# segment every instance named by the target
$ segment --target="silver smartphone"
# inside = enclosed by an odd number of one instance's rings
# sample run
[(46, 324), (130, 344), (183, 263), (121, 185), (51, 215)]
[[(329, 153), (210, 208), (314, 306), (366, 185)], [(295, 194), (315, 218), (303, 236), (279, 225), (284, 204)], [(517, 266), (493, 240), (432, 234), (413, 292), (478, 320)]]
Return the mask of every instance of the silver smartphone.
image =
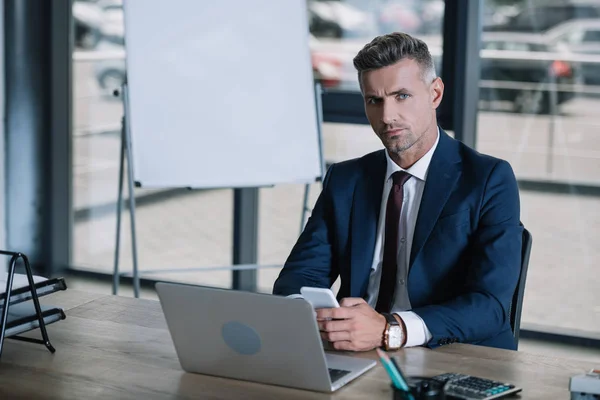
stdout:
[(314, 309), (329, 308), (335, 308), (340, 307), (338, 302), (335, 296), (331, 290), (326, 288), (302, 287), (300, 290), (302, 297), (312, 305)]

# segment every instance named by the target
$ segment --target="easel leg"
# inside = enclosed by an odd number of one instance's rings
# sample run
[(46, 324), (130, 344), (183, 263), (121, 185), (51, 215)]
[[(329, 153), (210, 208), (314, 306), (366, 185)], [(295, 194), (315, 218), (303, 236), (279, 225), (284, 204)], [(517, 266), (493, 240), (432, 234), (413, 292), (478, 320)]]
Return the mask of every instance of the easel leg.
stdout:
[(118, 195), (117, 204), (117, 218), (116, 239), (115, 254), (113, 276), (112, 294), (117, 296), (119, 285), (119, 266), (120, 246), (121, 220), (123, 197), (123, 178), (124, 168), (125, 146), (125, 121), (122, 117), (121, 138), (120, 160), (119, 177)]
[[(136, 231), (135, 208), (134, 183), (132, 160), (132, 153), (129, 140), (127, 140), (126, 145), (128, 172), (129, 200), (129, 205), (131, 229), (132, 250), (133, 264), (133, 277), (134, 297), (139, 298), (140, 285), (139, 278), (138, 267), (137, 248)], [(127, 135), (127, 128), (125, 128)]]
[(138, 267), (137, 249), (136, 230), (135, 207), (134, 184), (133, 162), (132, 145), (132, 140), (128, 120), (129, 105), (128, 90), (127, 84), (123, 84), (124, 116), (124, 137), (125, 149), (127, 160), (128, 177), (129, 199), (129, 205), (131, 229), (132, 252), (133, 262), (133, 275), (134, 297), (139, 298), (140, 287)]
[(134, 176), (133, 173), (133, 158), (131, 146), (131, 137), (127, 122), (128, 106), (128, 98), (127, 85), (124, 84), (121, 91), (123, 102), (124, 115), (122, 119), (121, 136), (120, 164), (119, 173), (119, 183), (117, 205), (117, 225), (115, 255), (113, 275), (113, 295), (117, 295), (120, 279), (119, 268), (121, 219), (123, 198), (123, 187), (125, 160), (127, 161), (129, 205), (131, 228), (132, 254), (133, 260), (133, 282), (134, 296), (138, 299), (140, 290), (138, 267), (135, 214)]

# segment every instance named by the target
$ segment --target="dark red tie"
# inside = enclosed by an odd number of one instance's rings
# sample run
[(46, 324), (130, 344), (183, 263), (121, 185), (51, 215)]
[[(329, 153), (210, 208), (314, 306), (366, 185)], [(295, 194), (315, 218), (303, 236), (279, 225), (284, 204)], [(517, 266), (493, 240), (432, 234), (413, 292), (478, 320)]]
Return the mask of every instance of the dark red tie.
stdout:
[(384, 246), (381, 278), (377, 303), (375, 308), (378, 313), (386, 313), (390, 312), (396, 286), (398, 247), (398, 235), (401, 212), (403, 200), (403, 186), (412, 175), (404, 171), (397, 171), (392, 175), (393, 183), (387, 202), (385, 223)]

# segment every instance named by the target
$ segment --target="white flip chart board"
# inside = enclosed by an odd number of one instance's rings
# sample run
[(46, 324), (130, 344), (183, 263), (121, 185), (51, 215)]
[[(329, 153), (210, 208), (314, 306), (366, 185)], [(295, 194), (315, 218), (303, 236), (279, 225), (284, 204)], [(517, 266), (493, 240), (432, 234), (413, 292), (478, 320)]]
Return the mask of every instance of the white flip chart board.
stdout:
[(313, 181), (322, 175), (313, 80), (308, 40), (306, 0), (124, 0), (129, 107), (128, 121), (132, 138), (134, 177), (143, 187), (184, 187), (201, 188), (266, 186), (281, 183), (304, 183)]

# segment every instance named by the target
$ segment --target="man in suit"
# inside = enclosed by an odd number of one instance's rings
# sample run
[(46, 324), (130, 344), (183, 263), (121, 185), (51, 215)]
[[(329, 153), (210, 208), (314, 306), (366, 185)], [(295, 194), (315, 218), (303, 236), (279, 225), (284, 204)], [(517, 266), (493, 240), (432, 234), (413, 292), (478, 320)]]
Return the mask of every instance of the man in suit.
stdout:
[(369, 122), (386, 149), (330, 166), (312, 214), (274, 285), (274, 295), (296, 295), (303, 286), (328, 288), (340, 277), (340, 308), (317, 310), (317, 318), (322, 337), (339, 350), (363, 351), (382, 346), (388, 349), (424, 345), (432, 348), (449, 343), (459, 342), (511, 349), (515, 348), (509, 320), (509, 309), (520, 271), (521, 234), (518, 186), (512, 170), (507, 162), (477, 152), (449, 136), (437, 126), (436, 110), (442, 100), (445, 85), (436, 75), (432, 58), (425, 43), (406, 34), (395, 33), (378, 37), (364, 47), (354, 59)]

